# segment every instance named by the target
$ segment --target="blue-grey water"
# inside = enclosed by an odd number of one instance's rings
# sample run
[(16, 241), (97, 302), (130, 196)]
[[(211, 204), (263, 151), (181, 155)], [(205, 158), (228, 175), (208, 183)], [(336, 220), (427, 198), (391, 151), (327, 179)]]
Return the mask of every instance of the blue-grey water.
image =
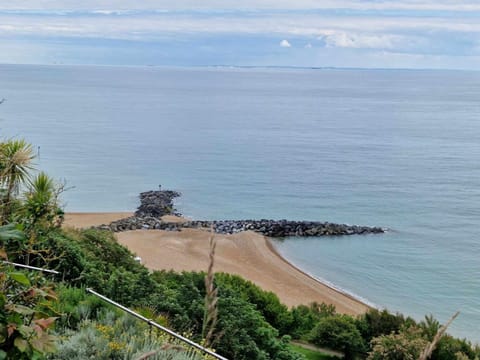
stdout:
[(274, 218), (307, 219), (388, 227), (392, 230), (384, 235), (329, 238), (288, 239), (277, 244), (281, 253), (307, 271), (377, 305), (420, 318), (431, 312), (443, 322), (458, 309), (462, 314), (451, 327), (452, 334), (480, 341), (480, 86), (480, 72), (247, 69), (193, 69), (25, 66), (1, 65), (0, 70), (0, 97), (8, 99), (0, 108), (0, 129), (4, 137), (23, 136), (41, 149), (38, 166), (74, 188), (63, 194), (67, 211), (117, 211), (135, 209), (137, 193), (162, 186), (183, 192), (177, 204), (180, 212), (195, 218)]

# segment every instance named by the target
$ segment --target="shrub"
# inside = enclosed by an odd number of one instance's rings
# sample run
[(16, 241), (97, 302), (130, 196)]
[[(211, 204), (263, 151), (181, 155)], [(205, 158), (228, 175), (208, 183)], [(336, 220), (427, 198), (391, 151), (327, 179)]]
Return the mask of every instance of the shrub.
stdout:
[[(0, 357), (2, 359), (8, 358), (13, 359), (42, 359), (46, 353), (53, 351), (55, 338), (49, 334), (48, 328), (54, 323), (55, 318), (46, 316), (41, 312), (36, 309), (38, 303), (54, 296), (48, 287), (43, 286), (39, 287), (35, 286), (33, 280), (24, 273), (15, 271), (3, 265), (0, 265)], [(35, 282), (42, 279), (37, 278)]]
[[(233, 279), (229, 276), (216, 276), (218, 291), (218, 320), (214, 335), (213, 346), (219, 353), (229, 358), (241, 360), (261, 359), (273, 359), (292, 360), (298, 356), (288, 349), (286, 344), (277, 339), (278, 331), (267, 322), (256, 304), (249, 302), (242, 286), (238, 289), (229, 282)], [(198, 336), (200, 332), (203, 319), (205, 290), (204, 273), (186, 273), (178, 274), (171, 272), (155, 272), (152, 276), (164, 290), (156, 295), (157, 302), (152, 299), (153, 304), (159, 312), (167, 312), (171, 325), (177, 330), (184, 331), (186, 328), (192, 330), (196, 336), (197, 341), (201, 340)], [(234, 279), (232, 283), (241, 283), (238, 279)]]
[(294, 338), (298, 339), (307, 336), (321, 319), (326, 317), (335, 315), (335, 308), (333, 305), (319, 304), (313, 301), (309, 306), (305, 305), (301, 305), (294, 307), (291, 311), (292, 317), (291, 334)]
[(57, 299), (42, 304), (40, 309), (46, 313), (58, 317), (56, 324), (58, 328), (64, 328), (77, 329), (78, 325), (80, 322), (88, 319), (95, 320), (100, 313), (106, 309), (113, 311), (119, 311), (112, 306), (95, 296), (86, 293), (85, 288), (77, 288), (65, 285), (59, 285), (56, 290)]
[(368, 360), (417, 360), (422, 352), (428, 344), (428, 342), (422, 335), (422, 331), (416, 327), (410, 327), (401, 331), (397, 334), (393, 333), (389, 335), (384, 335), (377, 337), (372, 340), (372, 351), (369, 353)]
[(272, 292), (265, 291), (253, 283), (242, 278), (240, 276), (222, 273), (216, 274), (215, 276), (219, 287), (234, 289), (241, 296), (250, 303), (254, 304), (264, 317), (267, 322), (279, 331), (280, 335), (282, 335), (290, 333), (293, 321), (292, 313), (289, 311), (287, 306), (281, 303), (277, 295)]
[(166, 334), (151, 328), (146, 324), (126, 314), (120, 314), (110, 311), (104, 311), (97, 320), (83, 320), (78, 331), (67, 329), (63, 331), (57, 352), (51, 356), (52, 359), (61, 360), (72, 360), (95, 359), (101, 360), (120, 359), (136, 359), (147, 353), (151, 353), (150, 359), (190, 360), (201, 359), (200, 355), (196, 352), (186, 348), (180, 343)]
[(467, 359), (475, 359), (477, 355), (473, 349), (471, 343), (465, 340), (456, 339), (449, 335), (444, 335), (438, 344), (432, 355), (432, 360), (444, 360), (455, 359), (459, 354), (463, 354)]
[(62, 279), (72, 284), (79, 286), (91, 287), (99, 291), (104, 295), (127, 306), (136, 305), (147, 300), (151, 293), (156, 291), (156, 284), (151, 278), (147, 269), (134, 260), (134, 256), (129, 250), (117, 243), (112, 233), (90, 229), (83, 231), (76, 231), (72, 230), (52, 232), (37, 243), (37, 253), (44, 255), (31, 258), (36, 266), (47, 266), (61, 272)]
[(39, 239), (34, 248), (37, 255), (30, 255), (30, 264), (39, 267), (48, 267), (61, 273), (57, 278), (68, 282), (71, 284), (81, 284), (83, 274), (87, 265), (86, 260), (79, 242), (63, 233), (59, 231), (54, 231)]
[(390, 313), (386, 310), (371, 309), (366, 313), (358, 318), (356, 322), (356, 326), (360, 331), (362, 336), (368, 344), (372, 338), (382, 335), (388, 335), (393, 332), (397, 333), (403, 326), (415, 325), (415, 321), (410, 318), (405, 319), (403, 315)]
[(364, 342), (358, 329), (356, 328), (354, 319), (352, 317), (343, 315), (338, 315), (336, 316), (328, 316), (321, 319), (319, 321), (311, 333), (310, 338), (311, 342), (317, 345), (326, 347), (343, 352), (346, 359), (352, 359), (356, 353), (364, 352), (366, 347)]

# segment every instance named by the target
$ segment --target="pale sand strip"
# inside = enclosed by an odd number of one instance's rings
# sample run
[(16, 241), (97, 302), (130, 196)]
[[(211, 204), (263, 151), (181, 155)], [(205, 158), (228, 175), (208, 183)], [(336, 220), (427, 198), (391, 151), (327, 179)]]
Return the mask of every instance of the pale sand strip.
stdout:
[(132, 216), (134, 214), (131, 212), (115, 212), (111, 213), (66, 213), (63, 225), (64, 227), (83, 228), (87, 228), (93, 226), (98, 226), (104, 224), (110, 224), (111, 222)]
[[(282, 302), (289, 306), (309, 303), (316, 301), (335, 305), (338, 312), (350, 314), (360, 314), (369, 309), (367, 305), (320, 282), (292, 265), (278, 254), (270, 241), (263, 236), (252, 232), (244, 232), (233, 235), (216, 235), (217, 243), (217, 249), (215, 259), (215, 270), (239, 275), (253, 282), (265, 290), (271, 291), (278, 295)], [(208, 264), (209, 242), (210, 233), (202, 230), (186, 229), (180, 232), (174, 232), (155, 230), (140, 230), (117, 233), (117, 237), (120, 243), (126, 246), (133, 252), (142, 258), (144, 265), (151, 269), (183, 271), (206, 271)], [(67, 225), (75, 227), (85, 227), (102, 224), (124, 217), (119, 214), (68, 214), (69, 221)]]

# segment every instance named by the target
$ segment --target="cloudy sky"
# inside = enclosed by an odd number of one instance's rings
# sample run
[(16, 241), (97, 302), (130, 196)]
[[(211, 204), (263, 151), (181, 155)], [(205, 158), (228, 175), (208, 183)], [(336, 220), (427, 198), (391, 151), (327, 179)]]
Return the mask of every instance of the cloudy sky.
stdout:
[(222, 0), (80, 0), (0, 0), (0, 63), (84, 64), (196, 66), (213, 65), (402, 68), (440, 68), (480, 70), (480, 1), (416, 0), (385, 1), (377, 0), (247, 0), (240, 1)]

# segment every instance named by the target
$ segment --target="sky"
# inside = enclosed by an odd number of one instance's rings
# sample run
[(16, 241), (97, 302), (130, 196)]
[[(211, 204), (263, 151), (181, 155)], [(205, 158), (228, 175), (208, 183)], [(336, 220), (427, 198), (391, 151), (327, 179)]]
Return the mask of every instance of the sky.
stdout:
[(74, 0), (0, 0), (0, 63), (71, 64), (183, 66), (270, 66), (439, 69), (465, 69), (480, 70), (480, 1), (446, 0), (407, 0), (393, 1), (371, 0), (251, 0), (236, 1), (228, 0)]

